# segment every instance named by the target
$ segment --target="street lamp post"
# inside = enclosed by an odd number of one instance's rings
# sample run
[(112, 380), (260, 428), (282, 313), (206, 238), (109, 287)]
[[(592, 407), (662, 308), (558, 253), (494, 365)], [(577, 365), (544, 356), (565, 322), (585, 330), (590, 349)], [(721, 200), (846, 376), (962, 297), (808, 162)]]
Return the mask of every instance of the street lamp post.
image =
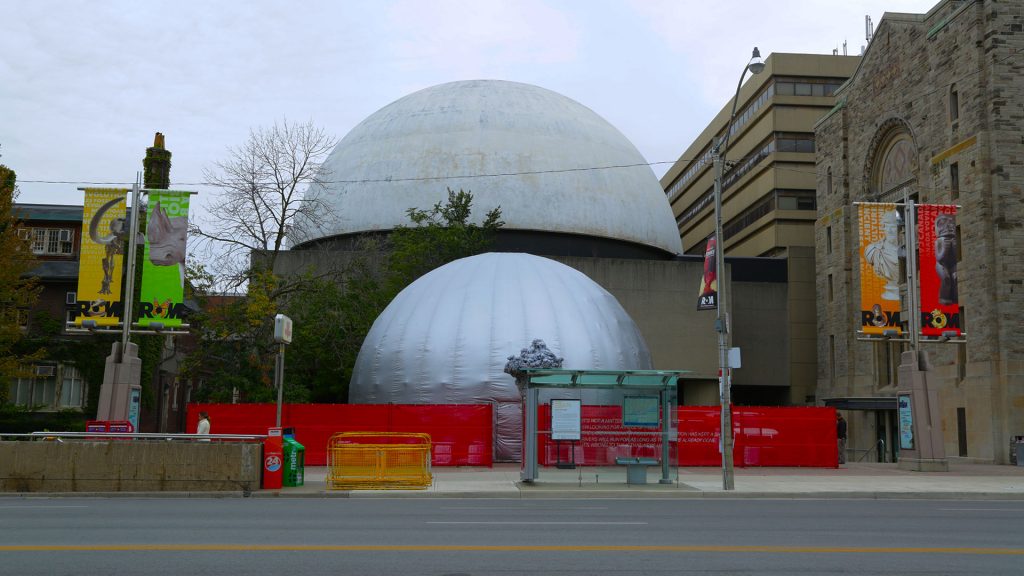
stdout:
[(765, 68), (758, 49), (754, 47), (750, 62), (744, 68), (738, 83), (725, 133), (713, 147), (712, 153), (715, 172), (714, 187), (715, 231), (715, 256), (717, 283), (716, 314), (715, 330), (718, 334), (720, 398), (721, 408), (721, 441), (724, 490), (734, 490), (733, 438), (731, 412), (731, 379), (728, 357), (730, 343), (727, 301), (727, 283), (725, 279), (725, 240), (723, 236), (722, 208), (723, 178), (725, 158), (742, 82), (748, 70), (753, 74), (758, 74)]

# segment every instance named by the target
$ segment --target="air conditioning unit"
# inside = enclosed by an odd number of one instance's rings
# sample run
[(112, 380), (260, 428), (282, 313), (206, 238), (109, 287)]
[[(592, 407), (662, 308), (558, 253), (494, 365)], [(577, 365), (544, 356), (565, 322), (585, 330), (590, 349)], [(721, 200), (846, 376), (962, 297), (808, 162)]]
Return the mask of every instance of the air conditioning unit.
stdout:
[(36, 365), (34, 368), (34, 372), (35, 376), (47, 377), (51, 377), (55, 375), (55, 371), (56, 367), (53, 365)]
[(72, 231), (69, 229), (60, 229), (59, 232), (59, 241), (64, 242), (70, 242), (72, 239)]
[(66, 305), (73, 305), (77, 303), (77, 292), (66, 292)]

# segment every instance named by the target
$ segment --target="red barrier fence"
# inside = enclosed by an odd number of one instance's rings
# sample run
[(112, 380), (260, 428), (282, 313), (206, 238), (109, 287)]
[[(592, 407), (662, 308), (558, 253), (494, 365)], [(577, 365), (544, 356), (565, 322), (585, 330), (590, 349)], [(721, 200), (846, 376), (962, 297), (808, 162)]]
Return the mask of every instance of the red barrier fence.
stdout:
[[(733, 407), (733, 420), (735, 442), (734, 461), (736, 466), (837, 467), (836, 417), (834, 408), (798, 407)], [(575, 446), (575, 462), (579, 465), (613, 465), (616, 457), (661, 457), (661, 436), (659, 430), (635, 427), (622, 427), (621, 406), (582, 406), (581, 411), (581, 439)], [(678, 408), (678, 441), (671, 444), (670, 451), (678, 466), (721, 466), (719, 448), (720, 412), (719, 407), (700, 407), (684, 406)], [(540, 464), (553, 466), (558, 460), (557, 450), (561, 450), (561, 461), (570, 461), (568, 441), (556, 445), (546, 434), (540, 434), (538, 441)], [(542, 429), (550, 429), (550, 410), (547, 404), (539, 407), (538, 420)]]
[[(492, 466), (493, 420), (491, 405), (357, 405), (335, 404), (287, 404), (282, 407), (282, 427), (294, 429), (295, 439), (305, 447), (305, 464), (313, 466), (326, 465), (326, 450), (330, 436), (337, 432), (375, 431), (380, 432), (421, 432), (430, 434), (432, 439), (432, 464), (436, 466)], [(212, 434), (266, 434), (268, 428), (274, 426), (276, 418), (276, 404), (189, 404), (187, 412), (188, 431), (195, 431), (200, 410), (209, 413)]]
[[(305, 446), (306, 465), (321, 466), (326, 463), (326, 446), (332, 433), (349, 431), (422, 432), (430, 434), (433, 442), (432, 464), (436, 466), (491, 466), (493, 456), (493, 417), (490, 405), (386, 405), (289, 404), (282, 407), (282, 427), (294, 427), (296, 439)], [(835, 417), (834, 408), (798, 407), (733, 407), (736, 466), (838, 467)], [(622, 427), (621, 406), (581, 406), (581, 441), (575, 444), (575, 462), (580, 465), (613, 465), (617, 456), (660, 457), (660, 432), (651, 429)], [(719, 440), (720, 414), (719, 407), (678, 407), (678, 440), (670, 447), (673, 457), (679, 466), (720, 466)], [(275, 421), (276, 404), (190, 404), (188, 408), (188, 430), (195, 430), (198, 411), (206, 411), (210, 416), (212, 432), (216, 434), (265, 434)], [(538, 442), (541, 465), (553, 465), (557, 462), (556, 446), (547, 435), (541, 433)], [(542, 404), (537, 415), (540, 429), (550, 430), (550, 408)], [(562, 461), (569, 461), (569, 444), (561, 443)]]

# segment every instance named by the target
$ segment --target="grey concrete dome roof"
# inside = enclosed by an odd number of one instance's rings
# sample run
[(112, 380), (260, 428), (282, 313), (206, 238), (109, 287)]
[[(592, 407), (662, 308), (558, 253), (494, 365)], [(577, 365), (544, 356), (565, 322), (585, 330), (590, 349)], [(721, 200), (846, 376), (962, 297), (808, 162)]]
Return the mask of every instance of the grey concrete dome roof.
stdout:
[(672, 211), (656, 176), (636, 148), (617, 129), (587, 107), (554, 92), (527, 84), (494, 80), (476, 80), (447, 83), (415, 92), (390, 104), (366, 118), (341, 140), (325, 162), (327, 184), (309, 189), (308, 195), (324, 200), (332, 208), (329, 222), (315, 233), (299, 221), (292, 245), (332, 236), (386, 230), (409, 223), (406, 211), (412, 207), (426, 209), (446, 199), (446, 187), (471, 191), (474, 196), (474, 217), (479, 223), (487, 211), (500, 205), (507, 230), (556, 232), (600, 237), (653, 247), (671, 254), (681, 253), (681, 244)]

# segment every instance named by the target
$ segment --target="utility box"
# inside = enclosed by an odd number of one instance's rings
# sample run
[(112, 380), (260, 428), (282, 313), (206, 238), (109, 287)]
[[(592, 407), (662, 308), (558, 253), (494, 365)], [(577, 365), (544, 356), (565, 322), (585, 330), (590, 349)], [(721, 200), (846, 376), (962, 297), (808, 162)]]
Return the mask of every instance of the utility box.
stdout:
[(268, 428), (268, 435), (263, 444), (263, 465), (262, 488), (267, 489), (279, 489), (282, 487), (283, 473), (283, 446), (282, 427)]
[(295, 487), (304, 485), (304, 446), (298, 442), (290, 435), (285, 435), (283, 443), (284, 471), (283, 472), (283, 486), (288, 487)]

